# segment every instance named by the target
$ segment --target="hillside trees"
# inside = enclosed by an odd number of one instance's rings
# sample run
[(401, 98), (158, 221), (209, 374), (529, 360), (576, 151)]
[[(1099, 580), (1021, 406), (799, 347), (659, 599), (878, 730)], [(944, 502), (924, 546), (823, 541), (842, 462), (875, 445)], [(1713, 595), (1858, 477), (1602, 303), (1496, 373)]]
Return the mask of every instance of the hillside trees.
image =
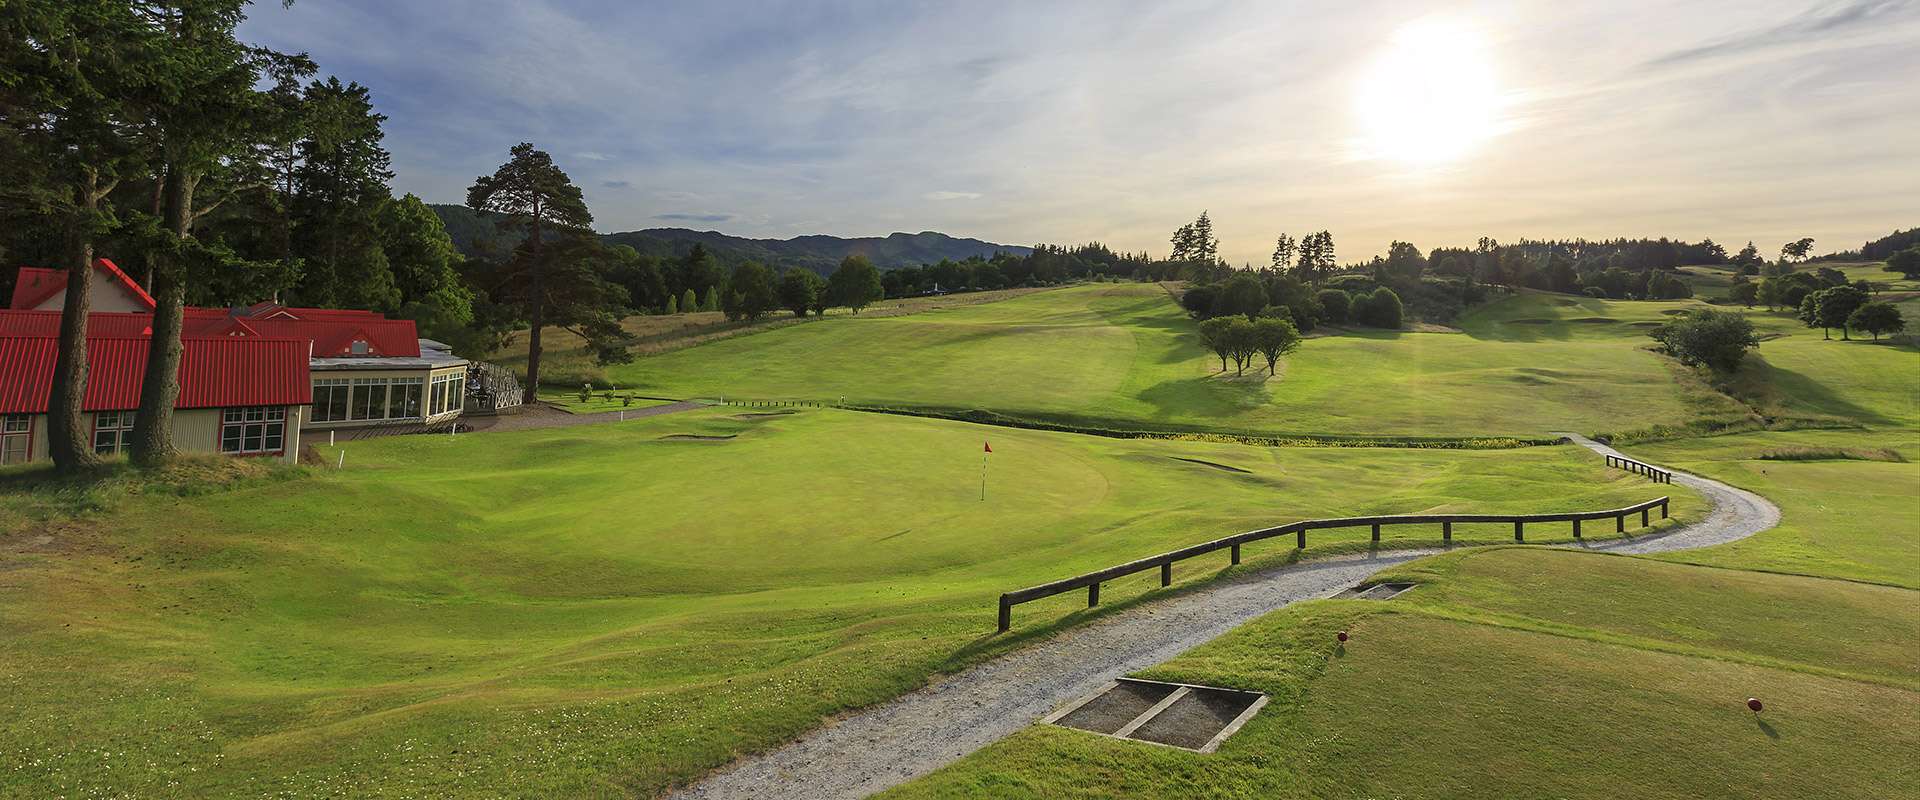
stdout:
[(1878, 340), (1882, 334), (1896, 334), (1902, 332), (1905, 328), (1904, 318), (1898, 308), (1891, 304), (1880, 302), (1864, 303), (1850, 315), (1847, 322), (1852, 327), (1870, 333), (1873, 339)]
[(1799, 309), (1799, 319), (1808, 327), (1820, 327), (1823, 331), (1823, 338), (1830, 338), (1830, 329), (1836, 327), (1842, 329), (1843, 339), (1848, 339), (1849, 320), (1853, 313), (1868, 302), (1867, 293), (1849, 284), (1831, 287), (1807, 294), (1803, 299)]
[(1284, 232), (1277, 237), (1275, 249), (1271, 257), (1271, 269), (1276, 272), (1283, 272), (1290, 267), (1297, 249), (1297, 244)]
[(616, 265), (607, 278), (626, 289), (629, 307), (645, 313), (676, 313), (677, 300), (668, 292), (660, 257), (642, 254), (629, 245), (613, 245), (612, 250), (616, 257)]
[(825, 287), (825, 281), (810, 269), (794, 268), (786, 271), (781, 277), (777, 289), (780, 306), (793, 312), (796, 317), (802, 317), (815, 308)]
[(390, 156), (381, 144), (384, 116), (374, 112), (368, 90), (358, 84), (342, 84), (336, 77), (308, 85), (301, 98), (300, 123), (306, 134), (296, 145), (297, 160), (290, 177), (294, 190), (291, 201), (290, 250), (304, 255), (304, 265), (293, 296), (306, 305), (362, 308), (389, 312), (397, 310), (402, 299), (389, 256), (381, 245), (380, 212), (389, 199)]
[(1668, 353), (1687, 365), (1703, 365), (1721, 373), (1730, 373), (1737, 369), (1747, 350), (1759, 346), (1751, 323), (1743, 314), (1707, 309), (1697, 309), (1663, 325), (1649, 334)]
[(848, 255), (827, 281), (827, 296), (829, 305), (848, 307), (856, 316), (862, 309), (885, 297), (879, 272), (864, 255)]
[(1221, 371), (1225, 372), (1227, 359), (1233, 352), (1233, 341), (1230, 331), (1236, 318), (1226, 317), (1217, 317), (1201, 321), (1198, 327), (1198, 333), (1203, 347), (1216, 354), (1221, 360)]
[(1346, 292), (1339, 289), (1330, 288), (1321, 290), (1315, 294), (1315, 300), (1320, 305), (1326, 321), (1334, 325), (1344, 324), (1349, 320), (1352, 303), (1350, 295)]
[(1806, 237), (1783, 245), (1781, 252), (1781, 261), (1786, 262), (1804, 261), (1808, 256), (1815, 241), (1812, 237)]
[(1733, 284), (1729, 287), (1728, 294), (1729, 299), (1751, 309), (1759, 298), (1759, 285), (1751, 281), (1742, 281)]
[(1333, 239), (1329, 231), (1323, 231), (1316, 233), (1310, 233), (1302, 237), (1298, 245), (1297, 257), (1292, 276), (1303, 283), (1316, 286), (1330, 276), (1337, 263), (1336, 260)]
[[(549, 258), (546, 237), (549, 233), (577, 238), (590, 233), (591, 217), (580, 190), (546, 153), (525, 142), (511, 148), (511, 158), (491, 175), (478, 177), (468, 192), (467, 206), (501, 215), (498, 225), (503, 228), (524, 228), (527, 234), (507, 266), (506, 274), (525, 281), (516, 294), (528, 322), (529, 348), (523, 402), (535, 403), (542, 352), (541, 337), (551, 299), (546, 280), (548, 273), (565, 269), (573, 279), (582, 277), (571, 263)], [(583, 255), (578, 244), (557, 251), (562, 257)]]
[(1218, 289), (1210, 312), (1214, 316), (1226, 316), (1237, 315), (1251, 319), (1270, 304), (1267, 289), (1255, 275), (1245, 272), (1239, 272)]
[(1357, 299), (1352, 310), (1352, 319), (1368, 326), (1393, 330), (1401, 328), (1404, 322), (1404, 308), (1399, 296), (1387, 286), (1381, 286)]
[(1908, 279), (1920, 279), (1920, 244), (1891, 254), (1887, 257), (1885, 270), (1900, 273)]
[(731, 274), (726, 291), (722, 298), (723, 310), (730, 321), (742, 320), (756, 321), (779, 306), (773, 274), (767, 267), (755, 261), (746, 261), (736, 266)]

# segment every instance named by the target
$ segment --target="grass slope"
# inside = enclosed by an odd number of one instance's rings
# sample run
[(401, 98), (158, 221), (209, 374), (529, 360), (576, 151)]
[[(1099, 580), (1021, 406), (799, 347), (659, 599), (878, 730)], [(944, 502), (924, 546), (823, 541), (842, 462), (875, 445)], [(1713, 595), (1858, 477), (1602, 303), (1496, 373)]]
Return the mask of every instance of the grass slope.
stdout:
[(1701, 413), (1734, 413), (1723, 407), (1700, 408), (1674, 388), (1663, 360), (1640, 348), (1647, 342), (1631, 321), (1611, 322), (1603, 335), (1589, 319), (1640, 313), (1639, 304), (1528, 295), (1466, 320), (1467, 333), (1349, 332), (1312, 338), (1285, 361), (1280, 376), (1221, 377), (1217, 360), (1198, 345), (1193, 324), (1157, 285), (1109, 284), (1056, 290), (987, 305), (885, 319), (847, 318), (720, 341), (650, 357), (612, 370), (614, 381), (664, 395), (839, 400), (863, 404), (986, 409), (1010, 415), (1136, 427), (1265, 433), (1457, 436), (1541, 434), (1555, 429), (1609, 430), (1688, 420)]
[[(940, 672), (1087, 615), (1072, 596), (1023, 607), (1013, 637), (990, 637), (996, 593), (1232, 532), (1306, 516), (1476, 508), (1519, 511), (1617, 506), (1674, 491), (1678, 516), (1699, 514), (1698, 497), (1623, 474), (1570, 447), (1491, 452), (1288, 448), (1119, 440), (829, 410), (754, 417), (718, 409), (617, 424), (456, 437), (396, 437), (348, 445), (346, 468), (187, 498), (161, 494), (75, 520), (45, 513), (60, 498), (32, 492), (16, 470), (0, 488), (0, 634), (0, 795), (536, 795), (648, 795), (750, 750), (776, 745), (841, 710), (889, 698)], [(1140, 575), (1108, 588), (1113, 606), (1152, 590), (1158, 576)], [(1312, 550), (1359, 544), (1366, 530), (1315, 533)], [(994, 442), (988, 501), (979, 500), (980, 440)], [(1286, 543), (1249, 549), (1250, 565), (1287, 557)], [(1506, 529), (1460, 529), (1464, 540), (1504, 541)], [(1217, 574), (1217, 566), (1179, 570), (1183, 582)], [(1176, 457), (1238, 467), (1239, 474)]]
[[(1909, 646), (1920, 633), (1920, 604), (1911, 590), (1566, 552), (1503, 549), (1450, 555), (1411, 564), (1397, 576), (1423, 585), (1392, 602), (1326, 601), (1280, 611), (1147, 672), (1148, 677), (1269, 692), (1276, 700), (1214, 755), (1200, 755), (1038, 725), (920, 781), (886, 794), (890, 798), (1645, 797), (1892, 797), (1920, 793), (1920, 775), (1905, 765), (1920, 739), (1920, 671)], [(1769, 709), (1757, 718), (1743, 706), (1747, 696), (1764, 697)], [(1334, 643), (1336, 629), (1354, 637), (1344, 648)]]

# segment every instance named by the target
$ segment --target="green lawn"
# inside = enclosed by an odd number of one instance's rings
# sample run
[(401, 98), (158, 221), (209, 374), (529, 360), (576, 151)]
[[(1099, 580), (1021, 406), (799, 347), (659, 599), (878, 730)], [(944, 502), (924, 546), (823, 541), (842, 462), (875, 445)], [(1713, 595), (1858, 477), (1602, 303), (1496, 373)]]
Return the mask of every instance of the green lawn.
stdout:
[(538, 399), (570, 413), (585, 414), (632, 410), (667, 404), (672, 401), (637, 397), (635, 392), (625, 389), (615, 390), (601, 384), (583, 402), (578, 391), (564, 392), (553, 390), (543, 390), (538, 393)]
[[(1187, 798), (1457, 797), (1654, 798), (1747, 797), (1843, 798), (1913, 796), (1920, 788), (1910, 755), (1920, 749), (1920, 669), (1911, 646), (1920, 635), (1920, 597), (1908, 590), (1810, 578), (1775, 576), (1604, 555), (1502, 548), (1417, 561), (1395, 576), (1423, 584), (1393, 602), (1324, 601), (1280, 611), (1144, 673), (1151, 678), (1268, 692), (1275, 700), (1215, 754), (1202, 755), (1038, 725), (885, 797), (894, 798)], [(1758, 718), (1743, 705), (1753, 695), (1769, 706)], [(1336, 647), (1335, 630), (1350, 630), (1352, 641)]]
[[(1013, 636), (989, 637), (997, 593), (1233, 532), (1300, 517), (1469, 508), (1520, 511), (1613, 507), (1673, 492), (1679, 518), (1700, 513), (1697, 496), (1622, 473), (1571, 447), (1468, 451), (1294, 448), (1111, 439), (822, 409), (768, 417), (719, 407), (629, 423), (455, 437), (395, 437), (346, 445), (346, 467), (192, 496), (150, 495), (77, 519), (43, 513), (59, 498), (21, 492), (32, 473), (0, 473), (0, 752), (0, 796), (351, 794), (373, 796), (650, 794), (747, 751), (781, 743), (839, 711), (889, 698), (943, 671), (1087, 616), (1071, 596), (1023, 606)], [(1310, 552), (1360, 545), (1367, 531), (1316, 532)], [(1109, 608), (1153, 590), (1155, 575), (1111, 584)], [(1287, 542), (1250, 548), (1248, 567), (1289, 557)], [(982, 439), (994, 443), (988, 500), (978, 499)], [(1465, 541), (1502, 542), (1505, 528), (1460, 529)], [(1393, 543), (1430, 543), (1435, 531), (1406, 531)], [(1180, 570), (1182, 581), (1207, 579), (1219, 565)]]
[(1199, 347), (1192, 323), (1157, 285), (1119, 284), (1067, 288), (986, 305), (883, 319), (845, 318), (740, 337), (648, 357), (612, 370), (615, 382), (665, 396), (806, 399), (953, 409), (984, 409), (1010, 415), (1124, 427), (1266, 433), (1423, 436), (1536, 435), (1555, 430), (1615, 430), (1736, 412), (1676, 389), (1668, 366), (1649, 351), (1634, 318), (1598, 325), (1586, 318), (1659, 317), (1654, 305), (1528, 295), (1506, 301), (1463, 321), (1467, 333), (1347, 332), (1312, 338), (1284, 362), (1279, 376), (1219, 376), (1219, 361)]

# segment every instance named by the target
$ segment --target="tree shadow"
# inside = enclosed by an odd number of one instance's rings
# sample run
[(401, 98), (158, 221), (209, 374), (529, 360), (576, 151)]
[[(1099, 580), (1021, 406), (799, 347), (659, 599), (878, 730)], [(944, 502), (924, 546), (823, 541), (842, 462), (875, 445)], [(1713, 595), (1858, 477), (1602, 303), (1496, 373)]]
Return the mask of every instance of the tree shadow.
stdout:
[(1773, 400), (1788, 409), (1806, 411), (1842, 417), (1871, 425), (1889, 425), (1895, 423), (1878, 412), (1853, 402), (1811, 376), (1772, 364), (1757, 352), (1748, 355), (1746, 359), (1775, 395)]
[[(1153, 407), (1153, 416), (1161, 420), (1178, 415), (1195, 415), (1215, 417), (1239, 415), (1251, 409), (1266, 405), (1271, 398), (1264, 381), (1256, 382), (1250, 370), (1245, 380), (1222, 379), (1214, 376), (1164, 381), (1139, 392), (1135, 398)], [(1263, 365), (1260, 377), (1265, 377)]]
[(1756, 715), (1755, 720), (1759, 729), (1772, 740), (1779, 740), (1781, 737), (1777, 730), (1765, 720)]

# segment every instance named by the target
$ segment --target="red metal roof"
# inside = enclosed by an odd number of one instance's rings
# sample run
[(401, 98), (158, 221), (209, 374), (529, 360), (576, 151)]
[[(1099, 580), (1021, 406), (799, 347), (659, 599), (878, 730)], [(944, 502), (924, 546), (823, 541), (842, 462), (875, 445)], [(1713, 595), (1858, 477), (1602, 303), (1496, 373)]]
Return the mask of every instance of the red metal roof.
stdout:
[[(151, 315), (144, 313), (118, 312), (94, 312), (89, 315), (88, 337), (121, 338), (135, 338), (151, 335)], [(0, 310), (0, 336), (58, 336), (62, 313), (57, 311)]]
[[(306, 340), (254, 337), (183, 339), (183, 358), (178, 375), (181, 386), (176, 409), (274, 405), (303, 405), (312, 402)], [(149, 338), (90, 337), (88, 343), (89, 380), (82, 408), (87, 411), (136, 409), (149, 346)], [(57, 351), (57, 338), (43, 336), (0, 336), (0, 413), (45, 413)]]
[[(420, 357), (419, 341), (414, 321), (408, 320), (389, 320), (373, 312), (326, 314), (320, 319), (295, 319), (280, 315), (267, 318), (241, 318), (221, 309), (185, 308), (182, 337), (249, 336), (311, 340), (313, 357)], [(152, 335), (150, 313), (96, 312), (89, 315), (89, 337), (132, 337)], [(0, 310), (0, 335), (58, 336), (59, 311)], [(359, 355), (351, 351), (355, 339), (368, 342), (367, 352)]]
[[(64, 290), (67, 282), (65, 270), (30, 267), (20, 267), (9, 308), (14, 309), (32, 309)], [(95, 268), (103, 273), (102, 278), (119, 283), (127, 293), (149, 309), (157, 307), (154, 299), (110, 260), (105, 258), (97, 258), (94, 263)]]

